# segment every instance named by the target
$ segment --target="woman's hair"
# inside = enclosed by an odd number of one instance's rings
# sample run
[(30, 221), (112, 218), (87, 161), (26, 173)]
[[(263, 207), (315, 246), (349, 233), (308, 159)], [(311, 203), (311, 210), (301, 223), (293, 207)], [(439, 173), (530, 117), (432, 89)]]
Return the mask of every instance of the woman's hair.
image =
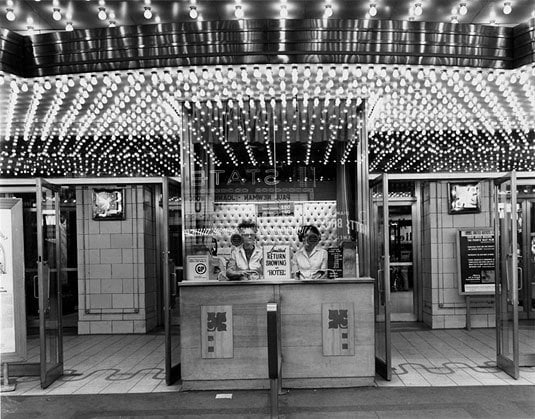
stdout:
[(238, 230), (249, 228), (253, 229), (256, 232), (258, 229), (256, 223), (250, 220), (243, 220), (238, 226)]
[(317, 235), (317, 236), (321, 237), (321, 234), (318, 228), (314, 225), (303, 225), (298, 231), (298, 238), (301, 243), (303, 240), (305, 235), (309, 232), (311, 232)]

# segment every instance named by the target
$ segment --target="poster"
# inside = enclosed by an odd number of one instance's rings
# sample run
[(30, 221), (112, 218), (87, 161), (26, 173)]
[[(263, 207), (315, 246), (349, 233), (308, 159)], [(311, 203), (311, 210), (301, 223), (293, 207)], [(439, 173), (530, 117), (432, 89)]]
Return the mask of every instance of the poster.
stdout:
[(191, 255), (187, 257), (187, 275), (186, 280), (200, 281), (209, 280), (209, 255)]
[(0, 317), (1, 330), (0, 353), (10, 353), (16, 351), (15, 336), (14, 299), (13, 254), (12, 247), (12, 228), (11, 211), (8, 209), (0, 209), (0, 218), (2, 221), (0, 225), (0, 302), (1, 306)]
[(263, 247), (264, 278), (265, 280), (279, 280), (290, 279), (291, 271), (290, 246), (286, 245), (269, 245)]
[(459, 286), (459, 290), (460, 294), (495, 294), (495, 245), (494, 234), (491, 229), (473, 229), (471, 230), (460, 230), (457, 237)]
[(327, 248), (328, 256), (328, 278), (330, 279), (339, 278), (343, 277), (343, 259), (342, 250), (338, 247)]
[(288, 202), (284, 203), (282, 202), (269, 202), (265, 203), (256, 204), (257, 217), (263, 217), (270, 218), (275, 217), (290, 216), (294, 216), (294, 202)]
[(26, 348), (26, 321), (24, 279), (24, 259), (22, 199), (6, 198), (0, 198), (0, 323), (0, 350), (2, 362), (17, 362), (24, 361), (27, 355)]

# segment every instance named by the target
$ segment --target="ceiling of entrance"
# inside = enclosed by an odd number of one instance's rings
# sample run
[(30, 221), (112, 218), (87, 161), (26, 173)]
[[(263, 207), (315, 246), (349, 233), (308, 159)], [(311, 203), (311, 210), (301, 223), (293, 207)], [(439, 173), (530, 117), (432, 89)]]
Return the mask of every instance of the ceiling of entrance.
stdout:
[(146, 0), (128, 1), (78, 0), (34, 1), (6, 0), (0, 12), (0, 26), (24, 35), (35, 33), (65, 30), (69, 23), (75, 29), (101, 28), (112, 26), (133, 25), (199, 20), (222, 20), (235, 19), (243, 13), (243, 19), (279, 19), (281, 15), (281, 8), (286, 10), (288, 19), (317, 19), (328, 15), (332, 19), (362, 19), (411, 20), (433, 22), (451, 22), (504, 25), (513, 26), (535, 16), (535, 5), (532, 0), (377, 0), (364, 1), (344, 0), (271, 0), (194, 0), (166, 1)]
[[(179, 139), (192, 122), (216, 133), (226, 133), (230, 126), (227, 118), (205, 119), (206, 114), (214, 109), (242, 116), (242, 128), (255, 126), (255, 112), (250, 108), (278, 110), (272, 130), (289, 133), (286, 138), (274, 135), (273, 145), (243, 149), (244, 138), (225, 143), (224, 136), (214, 134), (203, 146), (221, 166), (252, 165), (256, 162), (270, 162), (274, 157), (282, 163), (325, 164), (341, 161), (345, 157), (332, 152), (334, 139), (349, 142), (362, 140), (359, 136), (343, 134), (352, 123), (351, 115), (363, 100), (366, 105), (370, 152), (370, 169), (374, 171), (401, 172), (535, 170), (535, 64), (530, 64), (511, 70), (444, 66), (343, 64), (275, 64), (265, 65), (182, 67), (77, 74), (25, 79), (0, 72), (0, 176), (70, 175), (177, 175), (180, 167)], [(175, 21), (191, 21), (190, 6), (194, 6), (204, 20), (233, 20), (236, 3), (242, 6), (245, 18), (280, 18), (280, 2), (248, 1), (115, 2), (81, 1), (16, 1), (0, 5), (0, 26), (27, 35), (30, 21), (35, 32), (61, 31), (69, 21), (77, 29), (127, 25)], [(465, 2), (445, 0), (355, 2), (351, 1), (293, 1), (287, 0), (288, 18), (319, 18), (325, 11), (325, 5), (332, 5), (333, 17), (393, 19), (490, 24), (513, 26), (526, 21), (534, 13), (535, 5), (532, 0), (512, 0), (510, 14), (503, 14), (503, 1), (469, 0)], [(185, 118), (184, 108), (198, 109), (199, 120)], [(378, 6), (375, 17), (369, 16), (370, 4)], [(7, 8), (16, 16), (13, 21), (6, 20)], [(258, 143), (269, 143), (269, 135), (259, 137)], [(99, 9), (105, 8), (106, 19), (99, 20)], [(415, 13), (416, 2), (422, 6), (422, 14)], [(61, 19), (55, 20), (52, 15), (58, 8)], [(146, 7), (150, 7), (151, 18), (145, 19)], [(466, 4), (466, 15), (460, 12), (461, 3)], [(323, 136), (318, 133), (321, 126), (325, 127)]]

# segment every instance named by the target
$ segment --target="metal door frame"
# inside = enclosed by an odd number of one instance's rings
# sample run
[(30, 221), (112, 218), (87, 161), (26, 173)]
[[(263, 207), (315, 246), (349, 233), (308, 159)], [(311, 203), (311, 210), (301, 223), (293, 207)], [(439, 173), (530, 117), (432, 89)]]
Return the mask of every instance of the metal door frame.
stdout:
[[(370, 182), (370, 190), (377, 184), (382, 183), (382, 189), (383, 197), (382, 201), (383, 221), (383, 255), (379, 255), (376, 251), (377, 247), (372, 238), (373, 234), (370, 234), (370, 249), (372, 249), (373, 259), (371, 272), (374, 268), (378, 268), (378, 275), (375, 281), (376, 296), (375, 301), (376, 305), (380, 304), (381, 293), (384, 292), (385, 353), (385, 359), (383, 360), (375, 356), (375, 368), (377, 373), (390, 382), (392, 373), (391, 358), (391, 335), (390, 312), (390, 275), (389, 238), (389, 230), (388, 225), (389, 221), (388, 184), (388, 174), (385, 173), (376, 178), (373, 182)], [(376, 227), (378, 222), (374, 206), (377, 206), (377, 211), (379, 211), (379, 205), (376, 205), (372, 192), (370, 192), (370, 212), (373, 218), (373, 231), (377, 231)], [(381, 291), (381, 284), (380, 275), (382, 275), (384, 286)], [(377, 310), (374, 308), (374, 315), (377, 316)], [(378, 262), (381, 258), (382, 263)], [(377, 322), (375, 317), (375, 324)]]
[[(495, 309), (496, 315), (496, 358), (498, 367), (515, 379), (519, 379), (519, 352), (518, 329), (518, 290), (517, 227), (518, 218), (517, 207), (517, 183), (516, 174), (514, 171), (505, 176), (494, 180), (494, 223), (496, 243), (495, 251), (496, 263)], [(513, 306), (512, 315), (513, 325), (512, 342), (513, 348), (512, 359), (502, 354), (502, 344), (504, 340), (501, 324), (509, 305)], [(500, 222), (499, 189), (504, 182), (510, 182), (510, 200), (511, 207), (509, 225), (503, 230)], [(507, 206), (503, 210), (505, 219), (507, 213)], [(511, 299), (508, 294), (509, 287), (511, 291)], [(510, 238), (508, 229), (510, 228)]]
[[(62, 187), (51, 183), (41, 178), (36, 178), (36, 185), (37, 231), (38, 259), (39, 312), (40, 346), (40, 379), (42, 389), (46, 388), (56, 380), (63, 375), (63, 342), (62, 319), (62, 302), (61, 281), (60, 276), (62, 267), (61, 260), (60, 217), (61, 209), (59, 195)], [(42, 203), (42, 195), (43, 187), (54, 192), (55, 208), (55, 257), (57, 292), (57, 302), (58, 316), (57, 320), (58, 346), (57, 350), (58, 360), (58, 364), (47, 370), (47, 357), (46, 321), (45, 314), (48, 309), (48, 301), (45, 301), (45, 296), (49, 297), (49, 281), (50, 269), (44, 262), (43, 208)], [(48, 278), (45, 282), (45, 277)]]
[(172, 357), (171, 311), (178, 297), (178, 288), (176, 282), (176, 273), (171, 273), (170, 268), (169, 253), (170, 255), (169, 244), (169, 186), (171, 183), (177, 186), (181, 192), (181, 184), (164, 176), (162, 179), (162, 235), (162, 253), (163, 295), (164, 323), (165, 335), (165, 376), (167, 385), (171, 385), (180, 379), (181, 371), (181, 364), (179, 358), (178, 363), (174, 363)]

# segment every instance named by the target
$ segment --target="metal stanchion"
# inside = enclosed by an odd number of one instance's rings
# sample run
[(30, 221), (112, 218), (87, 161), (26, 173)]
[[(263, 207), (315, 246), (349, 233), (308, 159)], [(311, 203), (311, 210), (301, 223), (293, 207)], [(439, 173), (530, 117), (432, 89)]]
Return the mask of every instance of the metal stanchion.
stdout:
[(16, 384), (14, 383), (10, 383), (9, 380), (9, 370), (8, 363), (2, 363), (2, 380), (0, 392), (10, 392), (15, 390), (16, 388)]
[(268, 352), (268, 370), (270, 381), (270, 392), (271, 414), (271, 418), (278, 418), (278, 405), (280, 358), (279, 346), (278, 305), (277, 303), (267, 303), (267, 330)]

